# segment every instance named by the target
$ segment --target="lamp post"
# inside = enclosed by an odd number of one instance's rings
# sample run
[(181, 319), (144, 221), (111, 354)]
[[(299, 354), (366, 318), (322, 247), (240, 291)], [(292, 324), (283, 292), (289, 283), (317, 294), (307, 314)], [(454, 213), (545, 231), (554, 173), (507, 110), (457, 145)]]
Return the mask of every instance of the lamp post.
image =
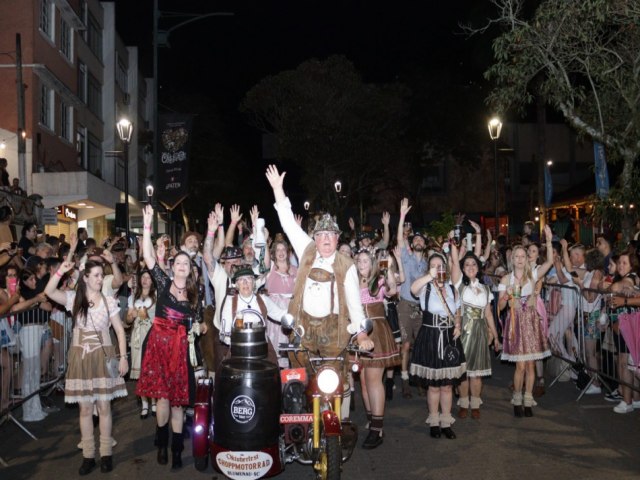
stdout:
[(500, 136), (502, 127), (502, 123), (498, 117), (493, 117), (488, 123), (489, 134), (494, 146), (494, 210), (495, 232), (496, 239), (500, 233), (499, 222), (498, 197), (498, 172), (497, 149), (497, 142)]
[(152, 204), (152, 199), (154, 192), (154, 187), (152, 184), (148, 184), (146, 187), (147, 200), (150, 205)]
[(119, 137), (123, 143), (124, 159), (124, 180), (125, 202), (125, 226), (127, 242), (130, 242), (129, 219), (129, 184), (128, 180), (129, 160), (129, 146), (133, 131), (133, 125), (127, 118), (121, 118), (116, 125)]

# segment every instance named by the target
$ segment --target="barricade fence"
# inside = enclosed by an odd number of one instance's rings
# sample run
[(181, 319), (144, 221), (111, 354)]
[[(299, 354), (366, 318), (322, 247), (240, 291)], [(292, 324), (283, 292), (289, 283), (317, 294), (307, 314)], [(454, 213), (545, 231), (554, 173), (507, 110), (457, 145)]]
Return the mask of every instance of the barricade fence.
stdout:
[(617, 388), (623, 393), (625, 389), (640, 392), (640, 369), (638, 369), (638, 358), (640, 354), (640, 313), (637, 308), (620, 306), (629, 295), (571, 285), (544, 283), (542, 293), (547, 317), (549, 345), (553, 356), (565, 362), (562, 368), (558, 371), (551, 385), (565, 375), (575, 380), (580, 392), (578, 400), (586, 393), (597, 393), (599, 388), (603, 393), (611, 392)]
[[(640, 308), (624, 306), (624, 298), (630, 298), (628, 294), (579, 287), (574, 284), (543, 283), (540, 296), (544, 304), (543, 327), (553, 356), (562, 361), (553, 373), (553, 379), (550, 386), (564, 377), (574, 379), (580, 391), (577, 401), (587, 392), (597, 392), (598, 387), (603, 393), (627, 389), (640, 393)], [(496, 299), (501, 276), (485, 275), (483, 282), (491, 286)], [(498, 314), (494, 303), (494, 315), (499, 331), (503, 325), (506, 309)]]
[[(67, 362), (67, 354), (71, 331), (71, 318), (66, 312), (55, 310), (51, 312), (36, 308), (13, 312), (0, 316), (0, 425), (10, 420), (14, 422), (28, 435), (36, 439), (21, 422), (39, 421), (46, 417), (47, 399), (57, 389), (61, 389)], [(21, 407), (22, 411), (21, 421), (14, 417), (13, 411)], [(0, 457), (0, 464), (4, 463)]]

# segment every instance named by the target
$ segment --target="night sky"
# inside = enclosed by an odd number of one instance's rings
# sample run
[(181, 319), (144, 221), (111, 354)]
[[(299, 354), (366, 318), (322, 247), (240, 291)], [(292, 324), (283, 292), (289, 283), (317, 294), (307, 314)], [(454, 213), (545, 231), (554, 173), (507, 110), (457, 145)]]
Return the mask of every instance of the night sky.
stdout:
[[(417, 74), (429, 76), (429, 72), (446, 70), (452, 81), (462, 85), (484, 85), (482, 74), (491, 59), (490, 36), (467, 38), (461, 32), (459, 22), (480, 23), (492, 13), (489, 3), (475, 0), (441, 1), (414, 1), (341, 0), (327, 1), (293, 0), (216, 1), (160, 0), (159, 7), (162, 12), (188, 12), (192, 13), (233, 12), (234, 17), (210, 17), (176, 30), (170, 36), (171, 49), (159, 49), (160, 112), (168, 109), (189, 114), (189, 95), (206, 97), (220, 122), (225, 141), (249, 166), (260, 160), (260, 133), (246, 124), (238, 108), (246, 92), (266, 76), (290, 69), (311, 58), (324, 59), (331, 54), (342, 54), (352, 61), (367, 83), (403, 82)], [(116, 0), (117, 29), (127, 45), (138, 45), (145, 75), (152, 75), (152, 0)], [(161, 18), (160, 27), (167, 29), (180, 20)], [(257, 167), (263, 171), (263, 161)]]

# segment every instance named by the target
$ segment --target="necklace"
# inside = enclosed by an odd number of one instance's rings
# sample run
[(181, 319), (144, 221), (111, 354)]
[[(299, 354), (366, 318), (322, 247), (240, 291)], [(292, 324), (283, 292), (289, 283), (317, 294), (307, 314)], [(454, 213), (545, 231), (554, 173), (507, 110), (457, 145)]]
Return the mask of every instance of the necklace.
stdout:
[(247, 307), (250, 307), (250, 305), (255, 295), (253, 293), (249, 299), (250, 300), (245, 300), (244, 298), (239, 295), (240, 300), (247, 304)]
[(172, 281), (172, 285), (174, 286), (180, 296), (181, 295), (186, 291), (186, 286), (181, 288), (176, 285), (174, 281)]

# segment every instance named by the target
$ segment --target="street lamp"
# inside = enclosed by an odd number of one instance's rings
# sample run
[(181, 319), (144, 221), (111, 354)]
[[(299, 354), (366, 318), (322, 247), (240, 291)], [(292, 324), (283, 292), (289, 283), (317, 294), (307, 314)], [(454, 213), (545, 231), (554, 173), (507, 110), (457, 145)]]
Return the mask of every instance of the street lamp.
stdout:
[(340, 180), (337, 180), (334, 184), (334, 188), (336, 192), (336, 193), (340, 193), (342, 188), (342, 185)]
[(303, 205), (305, 210), (305, 211), (309, 211), (310, 206), (310, 202), (309, 201), (305, 201)]
[(124, 145), (123, 152), (124, 150), (124, 179), (125, 201), (125, 226), (127, 242), (130, 242), (129, 219), (129, 184), (128, 180), (129, 146), (133, 131), (133, 125), (127, 118), (121, 118), (116, 125), (119, 136)]
[(502, 123), (498, 117), (493, 117), (488, 123), (488, 128), (490, 137), (494, 145), (494, 211), (495, 231), (496, 239), (499, 234), (499, 224), (498, 201), (498, 172), (497, 149), (497, 142), (500, 136), (502, 127)]
[(154, 192), (154, 188), (152, 184), (148, 184), (146, 187), (146, 191), (148, 203), (151, 204), (151, 202)]

